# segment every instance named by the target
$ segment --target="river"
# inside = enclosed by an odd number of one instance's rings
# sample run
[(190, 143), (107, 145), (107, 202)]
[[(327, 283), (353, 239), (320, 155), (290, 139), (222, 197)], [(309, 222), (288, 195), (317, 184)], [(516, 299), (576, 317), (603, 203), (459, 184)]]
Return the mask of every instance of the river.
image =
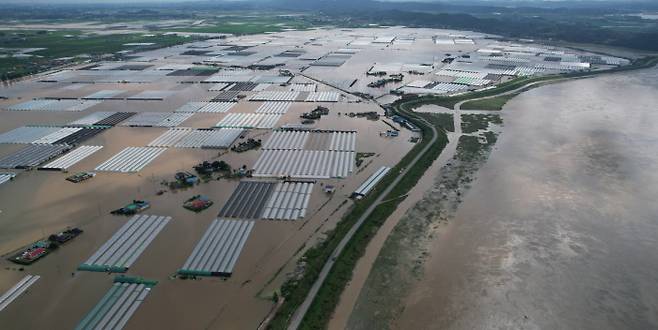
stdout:
[(433, 240), (422, 279), (415, 283), (404, 303), (404, 310), (392, 326), (403, 329), (511, 329), (641, 329), (658, 328), (658, 161), (658, 68), (649, 70), (604, 76), (546, 86), (526, 92), (512, 100), (502, 112), (505, 126), (496, 146), (447, 228)]

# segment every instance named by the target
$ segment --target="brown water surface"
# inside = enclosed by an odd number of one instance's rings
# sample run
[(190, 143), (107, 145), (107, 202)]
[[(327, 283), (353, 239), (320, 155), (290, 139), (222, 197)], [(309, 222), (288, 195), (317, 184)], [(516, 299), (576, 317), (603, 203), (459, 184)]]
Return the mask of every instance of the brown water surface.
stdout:
[(407, 297), (404, 311), (394, 326), (403, 329), (511, 329), (646, 329), (658, 327), (658, 208), (655, 199), (658, 193), (658, 69), (653, 69), (546, 86), (523, 94), (508, 104), (503, 112), (505, 127), (496, 147), (445, 233), (434, 240), (423, 278)]

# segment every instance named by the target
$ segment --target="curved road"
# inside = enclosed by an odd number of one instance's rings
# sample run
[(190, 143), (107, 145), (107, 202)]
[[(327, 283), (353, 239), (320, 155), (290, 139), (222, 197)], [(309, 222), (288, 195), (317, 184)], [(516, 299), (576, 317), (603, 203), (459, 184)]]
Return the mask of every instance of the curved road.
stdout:
[(433, 135), (430, 141), (402, 171), (386, 189), (381, 192), (378, 197), (368, 208), (350, 229), (337, 246), (323, 267), (318, 277), (303, 302), (294, 313), (292, 318), (288, 327), (289, 330), (294, 330), (298, 329), (306, 313), (310, 307), (318, 292), (335, 263), (335, 261), (344, 249), (347, 244), (353, 237), (356, 232), (375, 209), (408, 172), (427, 151), (431, 148), (438, 138), (438, 133), (435, 127), (425, 120), (407, 112), (407, 116), (412, 116), (416, 119), (423, 121), (431, 128)]

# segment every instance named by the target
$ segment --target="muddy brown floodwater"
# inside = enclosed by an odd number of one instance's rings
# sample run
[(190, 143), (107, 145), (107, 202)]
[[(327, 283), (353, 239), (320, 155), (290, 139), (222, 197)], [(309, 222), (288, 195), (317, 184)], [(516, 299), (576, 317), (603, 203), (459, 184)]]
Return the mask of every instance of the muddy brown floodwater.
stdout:
[(505, 128), (487, 163), (481, 168), (473, 185), (450, 224), (433, 241), (422, 279), (415, 284), (405, 302), (405, 308), (393, 326), (402, 329), (622, 329), (646, 329), (658, 327), (658, 194), (658, 68), (624, 74), (604, 76), (542, 87), (523, 94), (508, 104), (503, 112)]

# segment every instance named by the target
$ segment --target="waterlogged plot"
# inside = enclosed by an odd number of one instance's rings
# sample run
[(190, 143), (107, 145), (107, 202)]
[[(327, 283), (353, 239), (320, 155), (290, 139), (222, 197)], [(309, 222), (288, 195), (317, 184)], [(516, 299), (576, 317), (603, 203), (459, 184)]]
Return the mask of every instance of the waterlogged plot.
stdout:
[(258, 114), (232, 113), (234, 114), (229, 114), (216, 124), (217, 127), (228, 127), (249, 128), (253, 128), (257, 126), (262, 119), (262, 115)]
[(201, 102), (196, 101), (192, 102), (189, 102), (180, 107), (173, 112), (181, 112), (186, 113), (184, 112), (193, 113), (198, 111), (198, 109), (199, 109), (207, 104), (207, 102)]
[(238, 103), (234, 102), (207, 102), (205, 105), (198, 109), (197, 110), (196, 112), (203, 113), (224, 113), (229, 111)]
[(434, 37), (436, 38), (433, 38), (434, 43), (438, 45), (454, 45), (455, 43), (453, 39), (449, 38), (440, 38)]
[(243, 129), (222, 128), (220, 129), (212, 129), (196, 130), (191, 132), (177, 143), (176, 142), (175, 147), (186, 148), (210, 148), (224, 149), (229, 148), (242, 133)]
[(210, 100), (213, 102), (228, 102), (237, 101), (240, 94), (240, 91), (232, 90), (226, 90), (228, 91), (223, 91), (219, 94)]
[(46, 170), (66, 170), (74, 165), (98, 151), (104, 147), (102, 146), (79, 146), (79, 147), (54, 161), (47, 164), (39, 168)]
[(31, 100), (7, 107), (6, 109), (12, 111), (70, 111), (72, 112), (83, 111), (93, 106), (101, 103), (101, 101), (81, 100)]
[(354, 169), (354, 162), (355, 152), (349, 152), (327, 151), (305, 150), (264, 150), (254, 166), (253, 177), (281, 177), (304, 178), (343, 178), (348, 176)]
[(26, 169), (35, 167), (67, 151), (71, 147), (64, 145), (49, 145), (45, 144), (41, 145), (35, 144), (26, 147), (8, 155), (0, 159), (0, 168), (11, 169)]
[(264, 150), (272, 149), (273, 150), (299, 150), (303, 149), (312, 133), (308, 131), (275, 131), (263, 146)]
[(191, 148), (227, 148), (242, 134), (243, 130), (226, 128), (216, 129), (200, 129), (196, 130), (191, 128), (174, 128), (164, 133), (149, 144), (152, 147), (168, 147)]
[(208, 89), (208, 91), (221, 91), (232, 85), (233, 84), (225, 83), (219, 83), (215, 84)]
[(176, 113), (166, 112), (143, 112), (132, 117), (120, 126), (141, 127), (174, 127), (179, 125), (191, 117), (194, 113), (186, 113), (180, 112)]
[(104, 244), (86, 261), (78, 267), (79, 270), (101, 272), (116, 272), (121, 273), (126, 272), (171, 219), (172, 217), (151, 215), (136, 215), (125, 224)]
[(451, 83), (439, 83), (434, 86), (430, 89), (441, 91), (450, 92), (454, 92), (468, 89), (467, 85)]
[(290, 91), (312, 92), (315, 92), (317, 89), (317, 85), (313, 83), (293, 83), (289, 88)]
[(331, 137), (330, 144), (328, 149), (336, 151), (356, 151), (356, 140), (357, 132), (332, 132)]
[(83, 129), (79, 127), (64, 127), (54, 132), (32, 142), (36, 144), (52, 144), (69, 136)]
[(462, 38), (457, 38), (459, 39), (454, 39), (454, 43), (457, 44), (474, 45), (475, 43), (476, 42), (472, 39)]
[(258, 92), (263, 91), (274, 85), (275, 84), (265, 83), (260, 83), (255, 87), (254, 87), (252, 91), (254, 92)]
[(204, 113), (224, 113), (229, 111), (238, 103), (234, 102), (190, 102), (175, 110), (175, 112), (192, 113), (197, 113), (195, 112)]
[(138, 172), (141, 170), (166, 150), (166, 148), (154, 147), (128, 147), (123, 150), (105, 162), (96, 167), (95, 171), (119, 172), (124, 173)]
[(28, 144), (40, 139), (48, 135), (60, 130), (60, 127), (36, 126), (23, 126), (4, 133), (0, 135), (0, 143), (17, 144)]
[(273, 128), (277, 121), (280, 119), (281, 115), (275, 114), (259, 114), (237, 113), (230, 113), (219, 122), (215, 125), (216, 127), (237, 128), (257, 128), (268, 129)]
[(275, 84), (279, 85), (286, 84), (292, 79), (290, 76), (275, 75), (269, 74), (271, 75), (261, 75), (254, 77), (251, 81), (256, 83), (263, 84)]
[(356, 132), (352, 131), (306, 131), (283, 130), (279, 131), (275, 131), (263, 146), (264, 150), (272, 149), (273, 150), (320, 150), (343, 151), (356, 151)]
[(150, 292), (155, 285), (155, 282), (137, 281), (127, 281), (122, 283), (121, 281), (115, 281), (112, 287), (100, 301), (85, 317), (76, 327), (75, 330), (100, 329), (107, 329), (118, 330), (123, 329), (126, 324)]
[(250, 97), (250, 101), (288, 101), (290, 102), (297, 101), (300, 95), (300, 91), (262, 91)]
[(311, 194), (314, 184), (311, 182), (278, 182), (273, 192), (268, 200), (261, 216), (263, 219), (286, 220), (292, 220), (301, 219), (305, 217)]
[(34, 111), (46, 109), (49, 105), (56, 101), (54, 100), (32, 100), (20, 103), (6, 107), (5, 109), (11, 111)]
[(273, 114), (286, 114), (292, 104), (291, 102), (265, 102), (255, 111), (256, 113)]
[(0, 185), (5, 183), (11, 180), (15, 177), (15, 174), (13, 173), (0, 173)]
[(194, 130), (191, 128), (172, 128), (167, 131), (148, 144), (149, 147), (172, 147), (180, 140), (184, 137), (191, 133)]
[(180, 148), (201, 148), (202, 146), (208, 138), (208, 134), (211, 133), (203, 130), (191, 131), (174, 144), (172, 146)]
[(309, 92), (307, 97), (305, 101), (308, 102), (339, 102), (340, 100), (340, 93), (336, 92), (328, 91), (325, 91), (321, 92)]
[(482, 71), (469, 71), (453, 69), (441, 69), (434, 73), (438, 76), (446, 76), (458, 78), (464, 77), (467, 78), (471, 78), (484, 79), (489, 73)]
[(232, 91), (251, 91), (257, 87), (259, 83), (249, 82), (239, 82), (234, 84), (229, 88), (227, 88), (227, 90)]
[(354, 194), (361, 197), (365, 197), (377, 184), (382, 179), (383, 179), (390, 170), (390, 167), (383, 166), (374, 173), (360, 186), (354, 191)]
[(270, 181), (241, 181), (238, 186), (229, 199), (220, 211), (218, 216), (224, 218), (256, 219), (260, 218), (265, 207), (266, 202), (270, 197), (275, 188), (276, 182)]
[(139, 127), (151, 127), (158, 126), (162, 122), (172, 115), (172, 113), (160, 112), (144, 112), (136, 115), (131, 118), (127, 121), (120, 125), (122, 126)]
[(37, 275), (27, 275), (20, 281), (1, 296), (0, 297), (0, 312), (3, 310), (17, 298), (22, 294), (33, 284), (41, 277)]
[(233, 220), (217, 219), (212, 222), (210, 226), (194, 249), (192, 253), (183, 266), (178, 272), (181, 275), (204, 276), (231, 276), (235, 265), (254, 225), (254, 221), (242, 220)]
[(239, 75), (237, 74), (233, 75), (219, 75), (210, 77), (204, 80), (205, 83), (229, 83), (246, 82), (250, 81), (255, 77), (251, 75), (241, 74)]
[(108, 117), (101, 120), (95, 123), (94, 124), (94, 125), (105, 126), (114, 126), (135, 115), (137, 113), (131, 112), (117, 112)]
[(281, 117), (281, 115), (275, 114), (262, 114), (262, 119), (256, 128), (263, 129), (270, 129), (274, 128), (276, 124), (279, 120)]
[(60, 144), (75, 145), (93, 137), (101, 133), (109, 127), (106, 126), (90, 126), (88, 127), (84, 127), (51, 143), (54, 144)]
[(173, 91), (144, 91), (132, 96), (128, 97), (127, 100), (163, 100), (167, 97), (172, 96), (175, 92)]
[(96, 92), (86, 96), (81, 99), (88, 100), (97, 100), (116, 99), (120, 99), (116, 97), (125, 92), (121, 90), (102, 90), (97, 92)]
[(117, 113), (115, 112), (96, 112), (74, 121), (70, 122), (69, 125), (76, 126), (86, 126), (93, 125), (100, 121), (104, 120), (113, 115)]

